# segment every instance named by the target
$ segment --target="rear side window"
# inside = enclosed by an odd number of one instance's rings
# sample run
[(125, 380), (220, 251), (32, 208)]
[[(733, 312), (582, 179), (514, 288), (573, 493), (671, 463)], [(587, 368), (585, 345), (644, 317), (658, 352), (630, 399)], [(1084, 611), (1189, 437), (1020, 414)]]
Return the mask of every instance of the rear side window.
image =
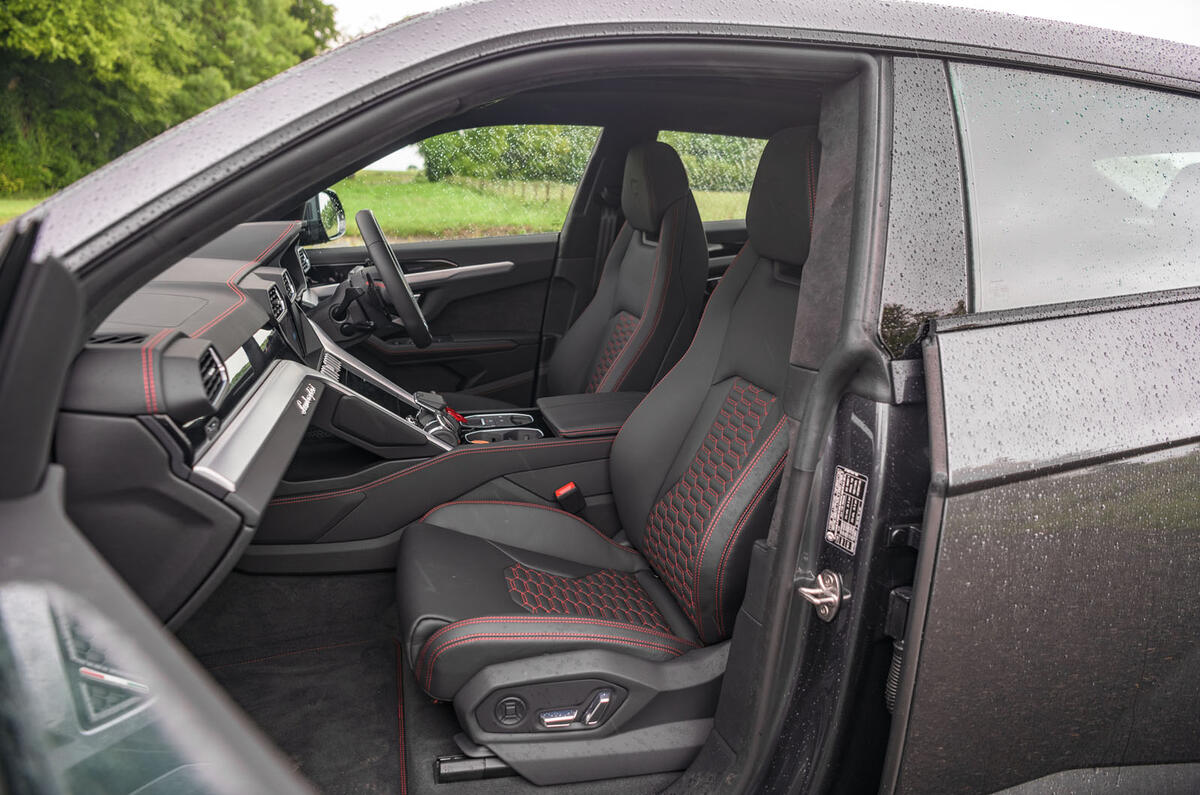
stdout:
[(766, 143), (764, 139), (673, 131), (661, 131), (657, 139), (671, 146), (680, 154), (703, 222), (744, 219), (750, 190), (760, 157)]
[(950, 73), (963, 143), (972, 249), (974, 310), (984, 311), (1122, 295), (1200, 285), (1200, 100), (1162, 92), (1064, 76), (954, 63)]

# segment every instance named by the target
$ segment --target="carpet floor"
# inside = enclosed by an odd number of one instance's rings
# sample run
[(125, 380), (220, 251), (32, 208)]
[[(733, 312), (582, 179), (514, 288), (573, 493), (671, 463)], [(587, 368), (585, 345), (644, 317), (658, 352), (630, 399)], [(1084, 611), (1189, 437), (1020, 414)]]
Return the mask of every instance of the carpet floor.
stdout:
[(216, 680), (320, 792), (335, 795), (354, 793), (414, 793), (418, 795), (521, 795), (551, 791), (580, 795), (636, 795), (663, 791), (678, 774), (659, 774), (542, 788), (518, 777), (436, 784), (435, 761), (440, 756), (460, 753), (453, 737), (460, 731), (452, 705), (430, 700), (399, 660), (393, 573), (316, 576), (268, 576), (233, 573), (177, 635)]

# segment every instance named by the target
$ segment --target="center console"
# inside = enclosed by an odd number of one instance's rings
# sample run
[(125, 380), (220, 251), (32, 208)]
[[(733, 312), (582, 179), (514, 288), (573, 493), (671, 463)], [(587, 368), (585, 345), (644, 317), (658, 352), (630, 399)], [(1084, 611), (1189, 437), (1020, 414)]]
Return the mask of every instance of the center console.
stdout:
[(582, 498), (581, 516), (604, 532), (614, 533), (620, 526), (611, 497), (608, 456), (615, 433), (642, 395), (591, 394), (548, 399), (529, 409), (457, 412), (435, 393), (411, 393), (390, 382), (327, 337), (314, 325), (312, 331), (321, 346), (307, 358), (308, 372), (325, 384), (324, 394), (312, 407), (310, 428), (278, 486), (252, 543), (237, 565), (246, 572), (311, 573), (378, 570), (392, 567), (403, 528), (440, 504), (454, 500), (515, 501), (558, 506), (556, 491), (573, 482)]
[(538, 440), (554, 435), (537, 409), (460, 413), (449, 407), (439, 394), (427, 392), (411, 393), (388, 381), (330, 339), (314, 324), (312, 328), (322, 345), (320, 372), (342, 396), (326, 418), (330, 430), (387, 458), (410, 458), (420, 453), (413, 448), (428, 445), (431, 456), (461, 446)]

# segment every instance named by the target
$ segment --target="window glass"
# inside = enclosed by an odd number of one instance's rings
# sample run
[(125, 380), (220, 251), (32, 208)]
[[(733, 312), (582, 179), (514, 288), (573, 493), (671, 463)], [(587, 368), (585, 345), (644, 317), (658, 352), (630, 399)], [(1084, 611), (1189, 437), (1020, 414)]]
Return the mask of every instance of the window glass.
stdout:
[(702, 221), (714, 221), (744, 218), (751, 186), (766, 141), (762, 139), (672, 131), (661, 131), (657, 139), (670, 145), (678, 152), (685, 166)]
[(1193, 99), (1157, 91), (1047, 74), (956, 63), (951, 74), (963, 139), (971, 230), (975, 309), (980, 311), (1070, 301), (1200, 285), (1200, 103)]
[(397, 151), (333, 185), (347, 213), (347, 234), (330, 245), (362, 245), (353, 215), (364, 207), (373, 210), (386, 236), (392, 242), (471, 238), (553, 232), (561, 230), (567, 210), (600, 132), (599, 128), (557, 125), (514, 125), (467, 129), (437, 135)]

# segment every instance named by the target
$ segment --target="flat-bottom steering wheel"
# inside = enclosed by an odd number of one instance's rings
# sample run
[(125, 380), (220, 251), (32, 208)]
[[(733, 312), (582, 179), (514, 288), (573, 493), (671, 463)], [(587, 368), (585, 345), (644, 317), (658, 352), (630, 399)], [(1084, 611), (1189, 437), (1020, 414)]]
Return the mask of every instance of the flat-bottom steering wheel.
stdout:
[(371, 260), (381, 276), (389, 298), (409, 337), (417, 348), (425, 348), (431, 345), (433, 339), (427, 323), (394, 253), (384, 237), (372, 210), (364, 209), (356, 213), (356, 221)]

